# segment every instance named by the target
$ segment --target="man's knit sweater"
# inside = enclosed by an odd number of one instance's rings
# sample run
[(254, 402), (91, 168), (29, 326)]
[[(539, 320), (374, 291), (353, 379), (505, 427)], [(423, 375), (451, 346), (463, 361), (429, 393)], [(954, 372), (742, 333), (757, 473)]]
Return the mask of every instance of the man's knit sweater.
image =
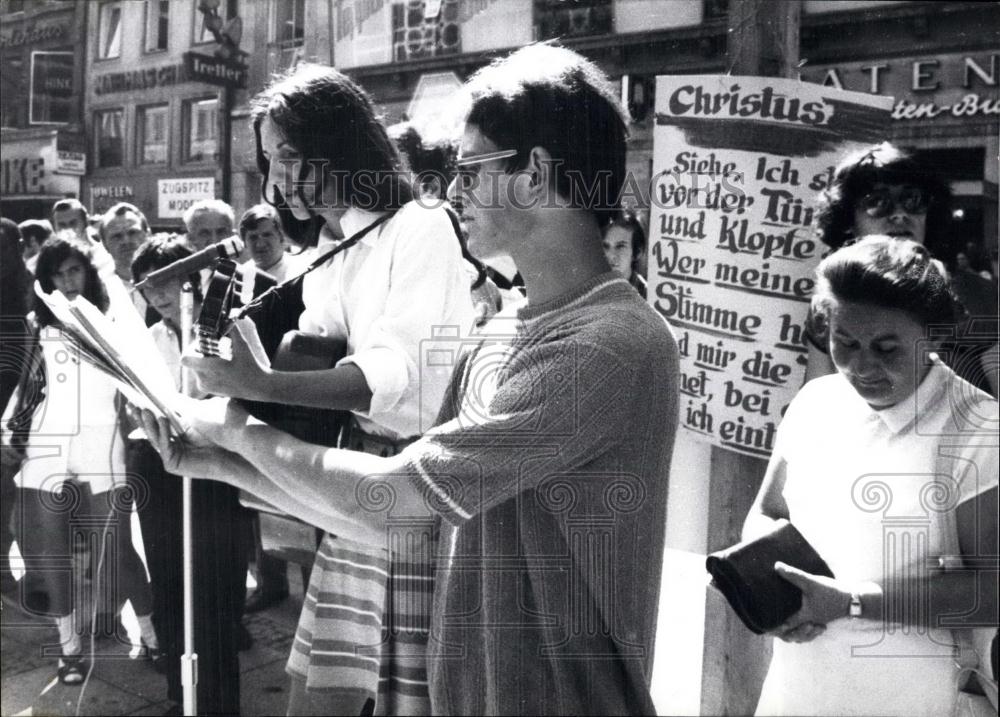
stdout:
[(428, 673), (434, 714), (654, 714), (649, 692), (665, 526), (669, 466), (677, 421), (678, 351), (666, 322), (644, 303), (629, 284), (609, 273), (546, 305), (529, 305), (513, 317), (498, 316), (483, 331), (485, 341), (459, 361), (436, 428), (402, 454), (403, 468), (441, 518)]

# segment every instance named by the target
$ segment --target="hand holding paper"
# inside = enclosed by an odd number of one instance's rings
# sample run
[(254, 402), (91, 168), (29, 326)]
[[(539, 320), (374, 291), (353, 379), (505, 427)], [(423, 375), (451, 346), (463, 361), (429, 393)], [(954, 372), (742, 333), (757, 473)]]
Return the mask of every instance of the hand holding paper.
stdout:
[(189, 429), (179, 434), (175, 433), (169, 421), (164, 417), (155, 415), (152, 411), (142, 409), (140, 413), (141, 423), (150, 442), (162, 457), (164, 468), (171, 473), (198, 478), (217, 478), (223, 471), (226, 464), (227, 452), (210, 441), (196, 429)]
[(128, 321), (121, 325), (104, 314), (81, 295), (70, 301), (58, 290), (47, 294), (36, 280), (34, 291), (46, 304), (58, 321), (60, 329), (67, 340), (78, 350), (80, 358), (111, 377), (129, 402), (168, 420), (178, 434), (184, 429), (177, 418), (176, 408), (180, 397), (166, 363), (143, 325), (138, 331)]

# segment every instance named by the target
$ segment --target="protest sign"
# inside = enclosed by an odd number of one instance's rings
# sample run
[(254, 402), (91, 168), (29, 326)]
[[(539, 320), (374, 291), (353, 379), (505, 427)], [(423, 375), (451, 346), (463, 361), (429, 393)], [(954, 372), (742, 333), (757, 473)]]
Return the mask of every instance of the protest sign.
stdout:
[(681, 353), (680, 424), (687, 432), (720, 446), (765, 459), (770, 453), (781, 416), (803, 381), (807, 350), (802, 329), (814, 283), (813, 271), (827, 249), (812, 232), (815, 196), (829, 184), (837, 161), (848, 151), (885, 140), (893, 98), (848, 92), (785, 79), (724, 76), (662, 76), (657, 78), (648, 267), (649, 301), (674, 327)]

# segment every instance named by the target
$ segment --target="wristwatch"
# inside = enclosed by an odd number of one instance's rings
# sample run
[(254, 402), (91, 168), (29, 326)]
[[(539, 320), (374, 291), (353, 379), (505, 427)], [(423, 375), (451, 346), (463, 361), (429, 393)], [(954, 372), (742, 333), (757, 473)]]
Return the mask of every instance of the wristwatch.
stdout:
[(860, 618), (862, 615), (862, 602), (860, 593), (855, 592), (851, 593), (849, 605), (849, 616), (852, 618)]

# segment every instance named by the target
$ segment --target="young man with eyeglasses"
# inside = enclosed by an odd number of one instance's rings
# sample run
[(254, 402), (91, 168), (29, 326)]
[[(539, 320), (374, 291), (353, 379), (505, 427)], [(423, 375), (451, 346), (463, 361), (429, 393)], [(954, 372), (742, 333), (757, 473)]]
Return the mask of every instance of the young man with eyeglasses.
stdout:
[(309, 446), (265, 426), (250, 426), (238, 405), (206, 404), (191, 409), (192, 442), (170, 441), (166, 423), (143, 416), (167, 462), (188, 474), (219, 476), (293, 512), (308, 501), (317, 523), (353, 540), (384, 546), (396, 520), (426, 516), (439, 525), (427, 670), (433, 714), (647, 714), (655, 711), (649, 692), (663, 550), (669, 465), (677, 422), (678, 351), (668, 326), (605, 261), (600, 228), (614, 215), (625, 176), (626, 121), (611, 86), (597, 67), (569, 49), (534, 44), (481, 71), (468, 85), (472, 101), (460, 150), (460, 175), (449, 191), (461, 199), (474, 254), (511, 256), (524, 276), (529, 301), (514, 314), (496, 316), (477, 336), (434, 341), (433, 362), (453, 366), (451, 384), (434, 428), (393, 458)]

